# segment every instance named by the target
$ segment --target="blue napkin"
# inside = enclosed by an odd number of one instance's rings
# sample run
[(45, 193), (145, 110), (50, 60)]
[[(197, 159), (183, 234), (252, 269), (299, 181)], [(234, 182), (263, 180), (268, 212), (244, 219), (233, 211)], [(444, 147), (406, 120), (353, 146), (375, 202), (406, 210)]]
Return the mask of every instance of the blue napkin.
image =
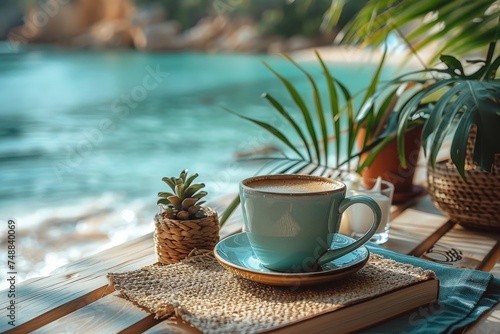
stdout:
[(410, 256), (399, 254), (381, 247), (372, 243), (367, 243), (367, 247), (372, 252), (394, 260), (434, 271), (440, 282), (439, 303), (420, 308), (377, 326), (368, 329), (363, 333), (452, 333), (461, 329), (477, 320), (483, 313), (490, 309), (500, 301), (500, 279), (495, 278), (492, 274), (480, 271), (453, 268)]

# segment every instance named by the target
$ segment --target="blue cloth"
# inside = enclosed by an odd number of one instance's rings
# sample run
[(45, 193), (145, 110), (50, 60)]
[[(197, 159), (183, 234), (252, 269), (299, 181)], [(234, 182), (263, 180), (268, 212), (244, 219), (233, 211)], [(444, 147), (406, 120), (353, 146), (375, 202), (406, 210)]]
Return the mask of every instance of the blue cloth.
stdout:
[(411, 256), (399, 254), (369, 242), (366, 247), (372, 252), (403, 263), (408, 263), (426, 269), (434, 271), (440, 282), (439, 303), (422, 307), (389, 321), (364, 331), (366, 333), (454, 333), (477, 320), (483, 313), (490, 309), (500, 301), (500, 279), (496, 278), (490, 273), (474, 270), (452, 268)]

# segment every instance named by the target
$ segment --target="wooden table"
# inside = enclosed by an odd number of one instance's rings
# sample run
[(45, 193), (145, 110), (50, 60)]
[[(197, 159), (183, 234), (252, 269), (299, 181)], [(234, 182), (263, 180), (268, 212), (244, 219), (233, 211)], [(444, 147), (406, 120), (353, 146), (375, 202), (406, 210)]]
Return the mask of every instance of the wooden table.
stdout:
[[(2, 297), (0, 307), (3, 311), (0, 332), (17, 333), (33, 332), (38, 333), (134, 333), (139, 332), (154, 333), (158, 332), (191, 333), (196, 331), (178, 320), (155, 320), (153, 316), (124, 299), (108, 285), (106, 274), (110, 272), (123, 272), (137, 269), (156, 262), (152, 233), (95, 255), (64, 266), (56, 270), (48, 277), (32, 279), (19, 284), (16, 288), (16, 296), (15, 327), (9, 326), (4, 315), (9, 302)], [(500, 277), (500, 235), (465, 230), (449, 221), (434, 208), (426, 196), (415, 201), (393, 207), (390, 239), (383, 247), (402, 253), (423, 257), (431, 260), (445, 262), (449, 265), (470, 268), (492, 272), (496, 277)], [(498, 305), (465, 331), (469, 333), (498, 333), (500, 326), (500, 306)], [(241, 217), (238, 210), (220, 231), (223, 237), (241, 231)], [(212, 207), (221, 213), (231, 198), (225, 197), (219, 199)]]

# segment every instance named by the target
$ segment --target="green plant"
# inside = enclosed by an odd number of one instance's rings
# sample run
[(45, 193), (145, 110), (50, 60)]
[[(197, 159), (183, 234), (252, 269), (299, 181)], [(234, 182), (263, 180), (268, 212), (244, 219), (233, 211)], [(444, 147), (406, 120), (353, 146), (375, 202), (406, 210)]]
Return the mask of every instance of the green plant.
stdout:
[[(279, 129), (271, 124), (227, 110), (232, 113), (255, 124), (270, 133), (289, 149), (289, 153), (281, 152), (281, 156), (250, 158), (266, 160), (275, 163), (271, 171), (281, 173), (292, 173), (307, 170), (311, 174), (319, 171), (322, 176), (334, 170), (339, 171), (345, 170), (360, 172), (371, 160), (361, 162), (357, 158), (363, 153), (372, 151), (374, 155), (390, 141), (395, 139), (397, 128), (393, 115), (397, 115), (394, 105), (398, 98), (398, 87), (394, 87), (388, 92), (373, 98), (380, 83), (381, 74), (384, 68), (386, 53), (381, 59), (374, 74), (365, 90), (353, 93), (340, 81), (333, 76), (318, 52), (315, 53), (324, 75), (327, 99), (326, 104), (320, 89), (320, 84), (309, 72), (287, 55), (283, 56), (307, 77), (312, 90), (313, 106), (308, 105), (307, 101), (292, 83), (266, 63), (265, 65), (283, 84), (299, 112), (299, 121), (295, 118), (293, 112), (286, 109), (285, 106), (268, 93), (264, 93), (263, 97), (271, 104), (275, 113), (283, 120), (284, 130)], [(356, 147), (357, 136), (362, 127), (368, 130), (361, 148)]]
[(201, 210), (201, 205), (206, 201), (200, 201), (200, 199), (207, 195), (207, 191), (202, 191), (200, 190), (206, 186), (203, 183), (193, 184), (194, 179), (200, 175), (196, 173), (188, 177), (188, 170), (186, 169), (180, 173), (179, 177), (164, 177), (162, 180), (171, 188), (173, 192), (159, 192), (157, 196), (161, 198), (156, 202), (164, 208), (163, 214), (168, 218), (182, 220), (196, 219), (206, 217), (205, 211)]
[[(252, 157), (244, 160), (260, 160), (268, 162), (264, 165), (267, 174), (280, 173), (301, 173), (314, 174), (341, 179), (353, 172), (359, 172), (373, 161), (373, 157), (391, 141), (395, 139), (397, 131), (397, 123), (393, 121), (397, 112), (393, 108), (397, 95), (397, 87), (393, 88), (390, 92), (373, 98), (381, 81), (381, 75), (385, 62), (385, 52), (366, 89), (359, 92), (353, 93), (340, 81), (333, 76), (318, 52), (315, 53), (324, 75), (324, 87), (328, 93), (323, 94), (319, 82), (299, 64), (287, 55), (283, 56), (305, 75), (311, 87), (312, 93), (312, 106), (300, 93), (296, 86), (266, 63), (264, 64), (281, 82), (293, 101), (297, 112), (289, 110), (269, 93), (264, 93), (263, 97), (269, 102), (276, 115), (283, 121), (281, 129), (269, 123), (226, 109), (227, 111), (253, 123), (268, 132), (283, 144), (288, 151), (282, 151), (279, 156)], [(357, 144), (357, 136), (361, 128), (369, 129), (360, 148)], [(222, 225), (238, 203), (237, 197), (226, 211), (221, 219)], [(359, 156), (368, 151), (369, 156), (361, 162)], [(360, 106), (367, 106), (361, 110)]]
[[(473, 158), (475, 163), (484, 170), (491, 170), (495, 159), (495, 154), (500, 154), (500, 79), (497, 75), (497, 71), (500, 64), (500, 56), (494, 57), (496, 42), (491, 42), (485, 60), (471, 60), (466, 62), (473, 65), (479, 66), (475, 72), (467, 74), (461, 62), (455, 57), (444, 55), (440, 58), (446, 68), (438, 68), (426, 69), (419, 72), (434, 74), (434, 78), (422, 89), (413, 95), (403, 106), (400, 114), (398, 132), (401, 133), (407, 130), (408, 122), (418, 110), (424, 106), (428, 106), (430, 115), (424, 126), (422, 136), (422, 143), (425, 153), (429, 143), (429, 154), (431, 165), (434, 166), (440, 149), (447, 135), (453, 133), (450, 152), (451, 159), (461, 176), (465, 179), (465, 167), (466, 149), (469, 133), (472, 126), (477, 127), (477, 132)], [(399, 157), (403, 157), (404, 136), (398, 136)]]
[[(498, 1), (484, 0), (425, 0), (369, 0), (366, 4), (345, 27), (340, 35), (343, 43), (379, 46), (384, 43), (388, 35), (393, 32), (399, 35), (411, 47), (413, 52), (419, 51), (434, 43), (439, 43), (439, 49), (434, 50), (430, 61), (436, 60), (440, 54), (445, 52), (450, 54), (463, 55), (476, 50), (484, 50), (490, 41), (495, 38), (498, 21), (500, 17), (500, 8)], [(334, 0), (325, 15), (324, 27), (332, 27), (338, 24), (341, 14), (352, 1), (346, 0)]]

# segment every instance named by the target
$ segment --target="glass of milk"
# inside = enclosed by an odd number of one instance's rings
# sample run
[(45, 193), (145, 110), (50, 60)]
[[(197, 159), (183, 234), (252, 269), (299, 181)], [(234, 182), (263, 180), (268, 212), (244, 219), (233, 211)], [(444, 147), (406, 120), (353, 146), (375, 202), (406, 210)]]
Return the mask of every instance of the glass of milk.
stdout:
[[(379, 179), (363, 179), (360, 183), (359, 187), (350, 190), (349, 196), (360, 195), (365, 195), (370, 197), (377, 202), (381, 209), (382, 213), (381, 223), (375, 234), (373, 236), (370, 241), (380, 244), (385, 243), (389, 238), (391, 207), (394, 190), (394, 185), (387, 181)], [(349, 228), (352, 236), (356, 238), (363, 236), (370, 227), (373, 220), (373, 214), (366, 206), (355, 204), (348, 209)]]

